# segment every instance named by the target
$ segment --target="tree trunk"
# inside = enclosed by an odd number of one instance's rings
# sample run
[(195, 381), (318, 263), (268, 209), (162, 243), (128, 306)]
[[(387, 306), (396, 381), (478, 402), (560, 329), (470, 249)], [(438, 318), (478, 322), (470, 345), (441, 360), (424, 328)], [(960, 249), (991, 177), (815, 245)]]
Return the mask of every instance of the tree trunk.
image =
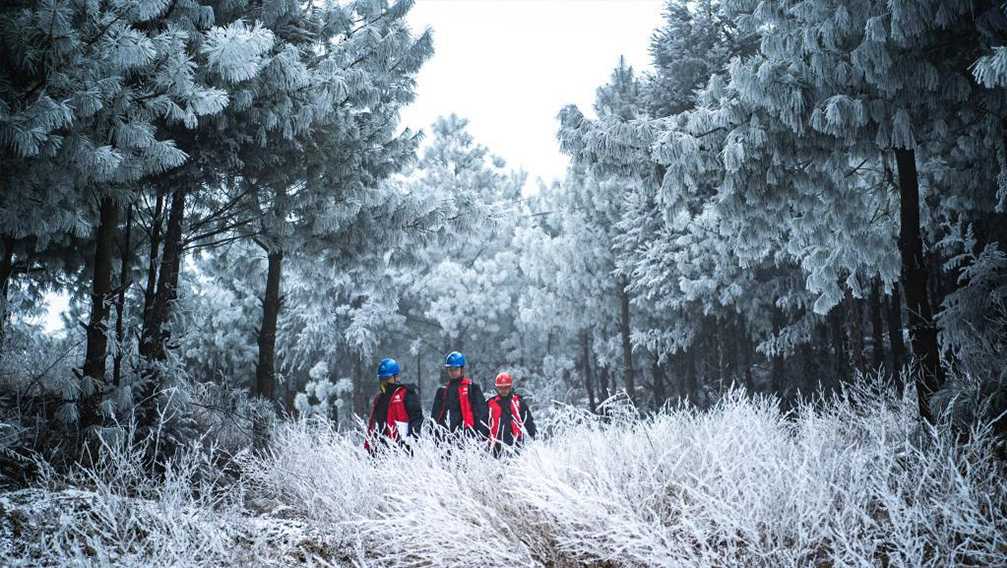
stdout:
[(182, 234), (184, 222), (185, 189), (178, 189), (172, 195), (171, 207), (160, 260), (156, 287), (151, 305), (144, 322), (144, 330), (141, 343), (141, 355), (148, 359), (163, 360), (166, 354), (165, 342), (169, 336), (164, 328), (170, 316), (171, 303), (177, 296), (177, 287), (182, 250)]
[(272, 251), (267, 254), (268, 263), (267, 277), (263, 303), (263, 316), (258, 335), (258, 358), (256, 368), (256, 378), (254, 395), (270, 403), (275, 402), (275, 354), (277, 325), (282, 302), (280, 291), (283, 251)]
[[(606, 400), (611, 397), (610, 380), (610, 375), (611, 369), (607, 366), (603, 366), (598, 370), (599, 380), (599, 402)], [(597, 366), (595, 368), (597, 371)]]
[(594, 413), (597, 412), (597, 406), (598, 402), (595, 391), (591, 363), (591, 357), (590, 334), (589, 330), (582, 330), (579, 335), (579, 339), (581, 350), (581, 366), (584, 383), (588, 396), (590, 410)]
[(851, 352), (854, 365), (855, 371), (861, 373), (866, 370), (866, 353), (864, 337), (862, 307), (860, 301), (852, 295), (851, 291), (847, 289), (845, 298), (848, 311), (847, 319), (848, 333), (851, 343)]
[(846, 337), (843, 328), (843, 320), (840, 306), (836, 305), (829, 313), (828, 316), (832, 339), (832, 343), (834, 372), (834, 381), (832, 387), (834, 388), (843, 382), (849, 379), (850, 375), (849, 359), (847, 349)]
[(891, 296), (887, 299), (887, 320), (891, 350), (891, 367), (896, 386), (900, 394), (904, 386), (902, 382), (902, 371), (905, 363), (906, 353), (903, 335), (902, 310), (902, 303), (899, 284), (895, 283), (893, 287)]
[(91, 382), (89, 386), (83, 386), (81, 390), (79, 425), (81, 430), (100, 424), (99, 404), (104, 392), (108, 341), (107, 317), (111, 300), (113, 253), (118, 214), (118, 206), (113, 197), (103, 197), (100, 204), (100, 219), (96, 234), (96, 245), (94, 259), (91, 299), (91, 312), (86, 334), (86, 351), (83, 369), (83, 381)]
[(902, 261), (902, 282), (908, 308), (910, 341), (913, 354), (921, 367), (916, 380), (920, 416), (929, 422), (933, 422), (933, 416), (929, 406), (929, 398), (943, 385), (944, 375), (939, 356), (938, 336), (927, 288), (929, 277), (924, 255), (921, 235), (919, 187), (914, 150), (896, 149), (895, 153), (898, 171), (900, 198), (900, 233), (899, 242)]
[(651, 368), (653, 379), (654, 409), (659, 410), (664, 404), (668, 398), (666, 386), (666, 374), (664, 366), (661, 363), (657, 354), (651, 354)]
[(631, 339), (631, 329), (629, 295), (626, 289), (628, 283), (626, 277), (619, 277), (617, 286), (620, 308), (620, 332), (622, 341), (622, 345), (624, 368), (624, 386), (631, 401), (635, 403), (636, 399), (635, 386), (635, 377)]
[(145, 365), (141, 390), (141, 404), (140, 421), (141, 431), (153, 427), (157, 417), (158, 399), (162, 379), (153, 363), (165, 360), (167, 353), (167, 344), (169, 333), (166, 326), (170, 316), (171, 306), (176, 297), (182, 250), (182, 233), (184, 221), (185, 189), (178, 189), (173, 193), (168, 221), (158, 273), (156, 289), (152, 304), (146, 313), (139, 351)]
[(742, 355), (743, 375), (745, 384), (750, 393), (754, 393), (756, 389), (753, 374), (753, 368), (756, 356), (754, 341), (742, 323), (741, 330)]
[(873, 283), (870, 302), (872, 338), (872, 364), (875, 370), (880, 369), (884, 364), (884, 334), (882, 318), (881, 295), (881, 287), (880, 280), (875, 279)]
[(367, 396), (368, 397), (367, 389), (364, 383), (363, 362), (362, 356), (356, 351), (351, 349), (352, 380), (353, 392), (352, 391), (354, 413), (366, 420), (369, 413)]
[[(146, 336), (148, 329), (148, 321), (152, 323), (156, 292), (161, 243), (161, 230), (163, 222), (163, 211), (165, 199), (165, 194), (162, 189), (158, 189), (155, 205), (155, 209), (152, 216), (149, 249), (149, 254), (147, 280), (144, 292), (143, 327), (143, 332)], [(142, 354), (144, 346), (141, 342), (140, 350)]]
[(727, 323), (714, 317), (713, 322), (713, 332), (710, 338), (711, 344), (711, 353), (713, 360), (713, 366), (714, 376), (718, 386), (718, 391), (723, 391), (724, 387), (723, 350), (723, 326)]
[(423, 392), (422, 387), (422, 376), (421, 357), (421, 353), (418, 348), (416, 356), (416, 389), (421, 401)]
[(268, 266), (265, 291), (263, 301), (263, 315), (258, 336), (258, 355), (254, 396), (262, 402), (264, 407), (256, 416), (257, 423), (253, 429), (256, 434), (254, 444), (256, 448), (262, 449), (268, 445), (268, 427), (269, 415), (275, 408), (276, 403), (275, 390), (275, 353), (278, 318), (282, 303), (280, 291), (282, 268), (283, 252), (274, 250), (267, 253)]
[(742, 384), (743, 380), (740, 376), (739, 369), (740, 350), (742, 341), (741, 332), (742, 328), (740, 314), (732, 313), (726, 320), (728, 326), (727, 333), (728, 338), (724, 346), (725, 364), (725, 368), (728, 378), (731, 383), (735, 383)]
[[(784, 358), (782, 354), (778, 352), (771, 356), (771, 370), (772, 390), (782, 396), (786, 387), (784, 373)], [(779, 336), (782, 330), (785, 320), (781, 309), (773, 306), (771, 317), (774, 336)]]
[(699, 398), (699, 387), (697, 379), (695, 359), (695, 350), (693, 345), (685, 350), (685, 390), (686, 398), (694, 405), (698, 407), (700, 403)]
[(9, 293), (9, 285), (13, 269), (14, 238), (8, 235), (4, 235), (3, 240), (4, 249), (2, 258), (0, 256), (0, 349), (3, 349), (3, 341), (7, 318), (7, 308)]
[(121, 369), (124, 352), (123, 347), (125, 340), (124, 326), (123, 325), (126, 289), (129, 285), (130, 256), (132, 221), (132, 204), (127, 209), (126, 223), (120, 248), (120, 266), (119, 283), (116, 302), (116, 336), (118, 348), (113, 361), (113, 378), (112, 382), (115, 387), (119, 387), (121, 383)]

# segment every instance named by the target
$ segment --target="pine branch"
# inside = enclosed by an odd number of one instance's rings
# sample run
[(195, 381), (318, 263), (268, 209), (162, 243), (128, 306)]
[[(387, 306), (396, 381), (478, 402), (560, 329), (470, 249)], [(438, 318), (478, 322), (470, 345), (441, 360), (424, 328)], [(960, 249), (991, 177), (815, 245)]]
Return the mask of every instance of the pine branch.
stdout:
[(210, 242), (187, 246), (183, 246), (183, 251), (189, 251), (201, 249), (214, 249), (238, 241), (251, 238), (254, 235), (261, 234), (259, 233), (247, 234), (243, 233), (230, 237)]
[(871, 158), (865, 158), (863, 161), (854, 168), (847, 173), (844, 177), (849, 177), (853, 175), (859, 171), (861, 167), (865, 165), (870, 159)]
[(129, 10), (126, 9), (121, 11), (110, 21), (102, 28), (99, 31), (95, 36), (86, 42), (85, 42), (83, 51), (85, 56), (89, 54), (91, 47), (107, 33), (110, 28), (127, 14)]
[(183, 240), (182, 245), (186, 246), (198, 241), (218, 235), (249, 224), (255, 221), (254, 217), (244, 220), (209, 231)]
[(205, 217), (197, 221), (190, 225), (190, 231), (195, 231), (204, 226), (211, 221), (221, 216), (232, 208), (244, 197), (254, 191), (255, 187), (250, 187), (235, 197), (230, 201), (219, 209), (209, 214)]

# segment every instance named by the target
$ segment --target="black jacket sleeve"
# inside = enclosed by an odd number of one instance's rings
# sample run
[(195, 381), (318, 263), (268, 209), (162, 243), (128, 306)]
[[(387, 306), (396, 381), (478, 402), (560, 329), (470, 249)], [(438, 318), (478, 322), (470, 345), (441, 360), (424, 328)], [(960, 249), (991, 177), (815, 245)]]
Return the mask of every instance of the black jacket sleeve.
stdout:
[(487, 401), (481, 389), (477, 383), (473, 382), (469, 391), (470, 400), (477, 431), (484, 436), (489, 436), (489, 428), (488, 423), (489, 421)]
[(444, 401), (445, 387), (442, 386), (436, 391), (431, 412), (431, 419), (437, 424), (441, 426), (445, 426), (442, 415), (444, 411), (443, 407), (444, 405)]
[(418, 393), (413, 385), (406, 385), (407, 390), (404, 402), (409, 418), (409, 435), (415, 437), (420, 435), (422, 426), (424, 419), (420, 398)]
[(521, 399), (522, 419), (525, 429), (530, 437), (534, 439), (537, 437), (537, 430), (531, 412), (530, 407), (525, 399)]

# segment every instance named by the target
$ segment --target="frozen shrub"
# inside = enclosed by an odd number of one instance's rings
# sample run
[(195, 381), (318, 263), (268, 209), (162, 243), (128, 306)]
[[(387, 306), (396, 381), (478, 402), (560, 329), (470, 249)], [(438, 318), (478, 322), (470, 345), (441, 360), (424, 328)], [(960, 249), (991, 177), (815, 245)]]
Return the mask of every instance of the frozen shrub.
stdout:
[(429, 436), (413, 441), (408, 450), (388, 449), (372, 456), (363, 450), (359, 432), (338, 432), (328, 420), (314, 418), (277, 425), (269, 452), (236, 455), (240, 478), (225, 477), (211, 455), (193, 445), (180, 452), (155, 477), (144, 467), (145, 450), (123, 443), (131, 436), (106, 436), (94, 468), (68, 476), (51, 476), (45, 487), (0, 497), (0, 551), (24, 564), (231, 565), (253, 562), (257, 565), (480, 566), (757, 566), (876, 565), (901, 566), (1004, 565), (1007, 555), (1007, 486), (1003, 462), (995, 458), (991, 426), (974, 426), (964, 438), (948, 426), (922, 427), (917, 419), (915, 393), (899, 396), (886, 384), (866, 381), (831, 398), (783, 412), (776, 399), (731, 391), (706, 412), (687, 407), (668, 408), (642, 419), (621, 401), (603, 418), (572, 407), (558, 407), (547, 422), (549, 436), (528, 445), (521, 453), (494, 460), (480, 443), (436, 442)]

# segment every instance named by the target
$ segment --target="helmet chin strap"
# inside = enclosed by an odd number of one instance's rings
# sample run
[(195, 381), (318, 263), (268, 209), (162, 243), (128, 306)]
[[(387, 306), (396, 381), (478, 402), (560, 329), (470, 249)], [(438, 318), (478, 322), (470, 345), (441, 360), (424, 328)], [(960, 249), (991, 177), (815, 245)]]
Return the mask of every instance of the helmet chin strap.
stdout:
[(397, 382), (397, 376), (392, 376), (381, 380), (379, 385), (382, 393), (386, 392), (389, 387), (393, 385)]

